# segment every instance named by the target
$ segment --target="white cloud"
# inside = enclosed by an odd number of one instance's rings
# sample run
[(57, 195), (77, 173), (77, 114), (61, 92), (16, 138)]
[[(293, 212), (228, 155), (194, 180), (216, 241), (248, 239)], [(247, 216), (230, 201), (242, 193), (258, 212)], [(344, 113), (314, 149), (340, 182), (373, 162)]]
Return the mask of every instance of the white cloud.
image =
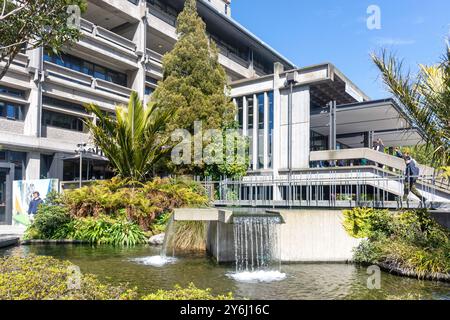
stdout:
[(374, 43), (380, 46), (394, 46), (411, 45), (416, 43), (416, 41), (412, 39), (390, 38), (392, 37), (376, 37), (378, 38), (374, 38), (373, 41)]

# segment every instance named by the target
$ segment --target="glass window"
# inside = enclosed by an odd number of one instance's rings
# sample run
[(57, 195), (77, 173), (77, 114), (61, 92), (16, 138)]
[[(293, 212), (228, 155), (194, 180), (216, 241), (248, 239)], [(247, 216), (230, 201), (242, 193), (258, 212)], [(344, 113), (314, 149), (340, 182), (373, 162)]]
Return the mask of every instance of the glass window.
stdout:
[(264, 110), (264, 103), (265, 101), (264, 94), (260, 94), (257, 96), (258, 104), (258, 144), (257, 142), (258, 150), (257, 152), (258, 156), (258, 169), (264, 168), (264, 119), (265, 115)]
[(237, 122), (238, 120), (239, 128), (242, 129), (243, 127), (243, 98), (241, 97), (237, 98), (236, 99), (236, 103), (238, 111), (238, 117)]
[(146, 86), (145, 89), (145, 95), (149, 95), (150, 96), (154, 91), (155, 90), (151, 87)]
[(0, 117), (2, 117), (14, 120), (22, 120), (22, 106), (15, 104), (7, 102), (0, 101)]
[[(106, 69), (97, 65), (95, 65), (94, 70), (94, 77), (98, 79), (107, 80), (106, 73)], [(108, 81), (112, 82), (112, 80), (108, 79)]]
[(44, 55), (44, 60), (48, 61), (85, 74), (123, 86), (127, 86), (127, 75), (124, 73), (118, 72), (96, 64), (88, 62), (80, 58), (67, 54), (54, 55), (47, 51), (46, 51)]
[(253, 96), (249, 96), (245, 99), (247, 100), (248, 120), (247, 118), (248, 130), (248, 134), (249, 140), (248, 138), (249, 147), (248, 147), (250, 167), (251, 169), (253, 166), (253, 132), (254, 124), (253, 126), (254, 112), (254, 101)]
[(83, 123), (81, 119), (75, 116), (69, 115), (64, 114), (46, 110), (43, 110), (42, 119), (42, 123), (43, 125), (56, 127), (70, 130), (82, 132), (83, 130)]
[(272, 91), (267, 93), (268, 99), (268, 140), (267, 144), (268, 146), (268, 167), (272, 169), (273, 148), (273, 141), (274, 119), (274, 100), (273, 93)]
[(3, 94), (9, 95), (17, 97), (24, 97), (25, 93), (24, 91), (16, 89), (3, 86), (0, 86), (0, 93)]

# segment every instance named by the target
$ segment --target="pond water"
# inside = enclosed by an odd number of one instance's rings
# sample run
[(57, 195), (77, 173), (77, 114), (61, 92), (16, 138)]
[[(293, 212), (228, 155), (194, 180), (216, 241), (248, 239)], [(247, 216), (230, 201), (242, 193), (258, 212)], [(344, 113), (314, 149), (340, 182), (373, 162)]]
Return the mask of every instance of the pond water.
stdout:
[(151, 265), (142, 262), (148, 257), (159, 255), (160, 247), (139, 246), (130, 248), (121, 248), (106, 246), (66, 245), (31, 245), (0, 250), (0, 256), (15, 253), (45, 255), (68, 260), (79, 266), (82, 272), (96, 274), (101, 280), (114, 284), (122, 284), (127, 283), (131, 286), (136, 286), (141, 294), (153, 292), (159, 289), (172, 289), (175, 284), (186, 285), (193, 281), (198, 288), (212, 288), (214, 294), (221, 294), (231, 291), (238, 298), (261, 299), (376, 299), (396, 298), (450, 299), (450, 284), (428, 281), (421, 281), (381, 273), (381, 290), (368, 290), (367, 285), (368, 276), (365, 268), (349, 264), (282, 264), (280, 272), (276, 272), (271, 282), (249, 281), (250, 277), (234, 277), (235, 267), (231, 265), (218, 265), (206, 255), (189, 253), (177, 254), (176, 260), (162, 266), (157, 264)]

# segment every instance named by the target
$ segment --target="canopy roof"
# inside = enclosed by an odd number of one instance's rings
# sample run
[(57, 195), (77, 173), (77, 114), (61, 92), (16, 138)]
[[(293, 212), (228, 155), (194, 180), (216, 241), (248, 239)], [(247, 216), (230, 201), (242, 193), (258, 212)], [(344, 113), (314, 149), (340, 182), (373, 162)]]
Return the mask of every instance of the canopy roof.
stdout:
[[(386, 146), (399, 146), (414, 145), (422, 141), (423, 135), (420, 129), (415, 127), (410, 119), (401, 107), (392, 99), (387, 99), (373, 101), (341, 105), (337, 106), (336, 121), (336, 130), (339, 142), (352, 147), (361, 147), (363, 144), (363, 134), (370, 131), (374, 131), (374, 139), (381, 138)], [(329, 136), (329, 125), (330, 117), (328, 108), (317, 108), (312, 110), (311, 115), (311, 130), (325, 136)]]

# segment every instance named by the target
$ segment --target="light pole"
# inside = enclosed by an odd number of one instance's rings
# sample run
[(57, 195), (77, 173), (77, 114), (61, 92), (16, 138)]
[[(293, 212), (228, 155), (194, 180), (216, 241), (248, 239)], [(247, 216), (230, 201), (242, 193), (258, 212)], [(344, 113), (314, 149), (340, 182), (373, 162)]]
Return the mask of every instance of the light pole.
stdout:
[(298, 82), (297, 78), (298, 76), (297, 72), (292, 72), (287, 74), (286, 79), (285, 87), (289, 88), (288, 95), (288, 149), (288, 158), (289, 180), (289, 184), (288, 197), (289, 201), (292, 201), (292, 185), (291, 187), (292, 171), (293, 167), (292, 162), (293, 132), (292, 134), (293, 104), (293, 88)]
[(79, 188), (83, 187), (82, 186), (82, 170), (83, 152), (84, 154), (87, 150), (86, 149), (86, 143), (79, 143), (81, 144), (77, 144), (77, 150), (74, 151), (78, 154), (79, 154)]

